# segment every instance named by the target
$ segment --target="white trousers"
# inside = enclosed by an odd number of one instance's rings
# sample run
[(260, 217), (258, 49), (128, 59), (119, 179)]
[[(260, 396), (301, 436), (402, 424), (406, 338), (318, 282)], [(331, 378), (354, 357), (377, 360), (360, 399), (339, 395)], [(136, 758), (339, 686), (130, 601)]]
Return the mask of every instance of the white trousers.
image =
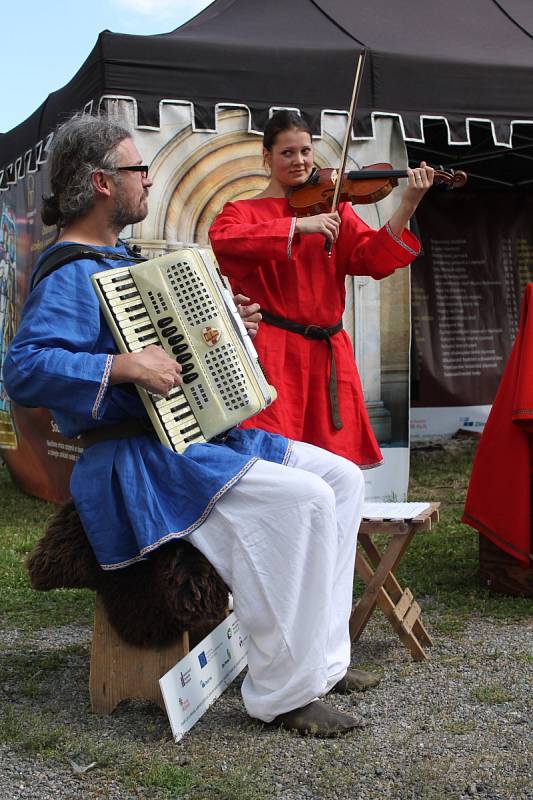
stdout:
[(241, 687), (244, 703), (249, 715), (269, 723), (277, 715), (302, 706), (323, 695), (345, 674), (350, 662), (349, 618), (351, 614), (356, 540), (362, 512), (364, 483), (360, 469), (350, 461), (309, 444), (295, 442), (288, 466), (262, 461), (256, 462), (245, 475), (215, 506), (205, 523), (188, 540), (206, 556), (232, 591), (236, 615), (249, 635), (248, 672)]

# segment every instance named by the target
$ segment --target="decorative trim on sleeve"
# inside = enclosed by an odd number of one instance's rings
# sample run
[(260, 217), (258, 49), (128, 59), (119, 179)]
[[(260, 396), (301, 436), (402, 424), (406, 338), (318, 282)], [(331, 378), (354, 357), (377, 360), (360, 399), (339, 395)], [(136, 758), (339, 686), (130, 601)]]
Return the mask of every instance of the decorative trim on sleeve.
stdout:
[(297, 219), (296, 215), (292, 220), (288, 238), (287, 255), (289, 261), (292, 257), (292, 243), (294, 235)]
[(114, 354), (109, 354), (107, 357), (101, 382), (100, 386), (92, 411), (92, 415), (93, 419), (98, 419), (98, 415), (99, 409), (108, 386), (114, 359), (115, 358)]
[(385, 229), (390, 236), (397, 244), (401, 246), (414, 256), (418, 256), (419, 252), (410, 247), (407, 243), (403, 241), (401, 237), (397, 236), (392, 230), (388, 221), (385, 226)]

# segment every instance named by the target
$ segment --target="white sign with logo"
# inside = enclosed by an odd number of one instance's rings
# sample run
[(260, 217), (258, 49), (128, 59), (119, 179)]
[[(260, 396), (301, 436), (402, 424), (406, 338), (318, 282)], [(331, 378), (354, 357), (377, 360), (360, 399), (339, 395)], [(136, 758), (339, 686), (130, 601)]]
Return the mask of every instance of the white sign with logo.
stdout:
[(159, 682), (175, 741), (179, 741), (223, 692), (247, 664), (248, 636), (243, 630), (235, 614), (233, 612), (192, 650), (161, 678)]
[(491, 405), (482, 405), (478, 406), (459, 406), (423, 408), (423, 407), (412, 408), (410, 418), (410, 433), (412, 442), (418, 442), (434, 438), (444, 438), (451, 437), (459, 431), (481, 434), (491, 409)]

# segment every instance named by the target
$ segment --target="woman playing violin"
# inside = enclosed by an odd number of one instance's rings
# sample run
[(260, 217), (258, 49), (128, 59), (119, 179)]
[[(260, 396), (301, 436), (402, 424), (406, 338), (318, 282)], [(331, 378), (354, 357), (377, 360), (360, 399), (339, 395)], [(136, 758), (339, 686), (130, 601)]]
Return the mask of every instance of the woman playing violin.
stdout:
[[(270, 382), (276, 387), (279, 398), (259, 415), (244, 423), (322, 447), (350, 459), (363, 468), (376, 466), (383, 460), (370, 425), (350, 340), (341, 325), (345, 303), (345, 278), (349, 275), (370, 276), (378, 280), (409, 264), (419, 253), (419, 242), (405, 227), (433, 180), (433, 169), (422, 162), (419, 168), (407, 171), (408, 179), (399, 206), (385, 226), (376, 232), (358, 217), (349, 203), (340, 204), (338, 212), (297, 217), (289, 202), (292, 192), (307, 181), (313, 169), (313, 149), (310, 129), (299, 115), (290, 111), (275, 112), (265, 129), (263, 143), (264, 163), (270, 171), (270, 182), (256, 198), (227, 203), (209, 230), (211, 243), (223, 273), (229, 277), (234, 291), (252, 297), (260, 303), (263, 320), (254, 342)], [(331, 242), (331, 256), (324, 250), (325, 239)]]

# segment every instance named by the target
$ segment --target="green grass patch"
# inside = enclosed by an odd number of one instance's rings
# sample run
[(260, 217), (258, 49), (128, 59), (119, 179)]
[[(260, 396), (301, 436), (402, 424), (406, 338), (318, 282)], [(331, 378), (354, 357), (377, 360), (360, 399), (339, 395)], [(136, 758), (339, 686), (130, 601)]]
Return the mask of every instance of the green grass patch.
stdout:
[(65, 744), (69, 739), (69, 729), (67, 725), (58, 723), (52, 713), (26, 712), (20, 708), (6, 707), (4, 712), (0, 718), (0, 741), (23, 753), (45, 755), (51, 757), (56, 757), (65, 752)]
[(464, 735), (472, 732), (476, 730), (475, 722), (471, 721), (467, 722), (462, 722), (458, 721), (456, 722), (447, 722), (443, 724), (443, 730), (449, 733), (456, 735)]
[(157, 762), (150, 765), (146, 772), (139, 774), (140, 783), (147, 788), (160, 789), (173, 796), (181, 797), (197, 785), (197, 779), (190, 770), (168, 762)]
[(0, 622), (3, 629), (17, 628), (27, 632), (46, 627), (74, 623), (88, 624), (91, 620), (94, 601), (93, 592), (78, 590), (55, 590), (48, 592), (36, 592), (30, 586), (24, 562), (34, 543), (40, 538), (49, 519), (55, 510), (55, 506), (24, 494), (12, 482), (5, 466), (0, 466)]
[(27, 652), (0, 656), (0, 685), (13, 687), (13, 690), (23, 697), (32, 698), (41, 697), (48, 694), (50, 690), (48, 683), (57, 679), (57, 673), (71, 668), (73, 658), (78, 658), (82, 654), (86, 660), (88, 656), (88, 648), (80, 645), (70, 645), (54, 651)]
[(482, 703), (489, 704), (498, 704), (510, 702), (515, 698), (508, 689), (496, 683), (495, 685), (483, 687), (479, 687), (472, 691), (472, 697)]
[(188, 800), (267, 800), (272, 794), (271, 780), (264, 759), (253, 759), (245, 767), (222, 764), (210, 764), (206, 762), (184, 766), (164, 758), (148, 759), (139, 755), (130, 760), (126, 785), (131, 789), (141, 786), (146, 789), (152, 790), (162, 797), (181, 798)]
[(513, 655), (513, 658), (518, 661), (528, 664), (533, 665), (533, 654), (525, 652), (518, 652)]

